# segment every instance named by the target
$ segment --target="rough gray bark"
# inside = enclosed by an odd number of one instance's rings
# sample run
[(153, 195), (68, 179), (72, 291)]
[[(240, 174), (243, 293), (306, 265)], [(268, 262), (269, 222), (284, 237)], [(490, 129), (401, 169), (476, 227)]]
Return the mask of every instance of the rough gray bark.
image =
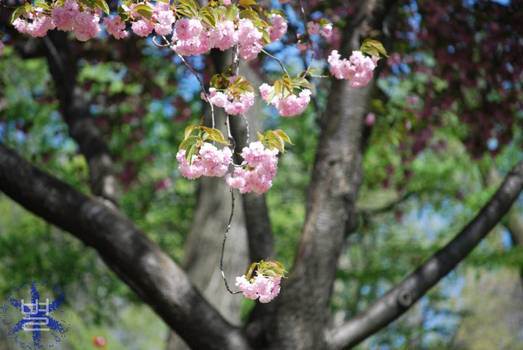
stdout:
[(460, 262), (466, 257), (504, 216), (509, 210), (512, 204), (519, 196), (523, 187), (523, 161), (520, 161), (509, 173), (496, 193), (469, 224), (450, 242), (402, 282), (374, 303), (366, 310), (341, 326), (327, 332), (328, 349), (340, 349), (354, 346), (387, 325), (407, 311), (421, 297), (442, 278), (448, 274)]
[(77, 142), (80, 151), (86, 159), (89, 169), (90, 186), (93, 194), (108, 200), (117, 205), (119, 196), (116, 178), (114, 174), (113, 163), (107, 146), (89, 111), (89, 100), (81, 87), (77, 85), (77, 65), (71, 53), (66, 33), (54, 31), (43, 39), (45, 46), (45, 54), (48, 60), (49, 68), (56, 90), (63, 118), (68, 126), (70, 136)]
[(0, 143), (0, 190), (30, 211), (56, 226), (72, 234), (86, 244), (96, 249), (108, 266), (112, 269), (174, 330), (178, 332), (191, 347), (198, 349), (248, 349), (249, 347), (240, 329), (227, 322), (201, 295), (192, 284), (183, 270), (179, 267), (162, 251), (160, 247), (151, 241), (124, 215), (115, 208), (110, 208), (99, 201), (84, 195), (63, 182), (34, 167), (6, 146)]
[[(338, 260), (343, 244), (347, 227), (356, 227), (357, 217), (355, 205), (362, 177), (362, 134), (364, 114), (367, 110), (367, 103), (374, 84), (361, 88), (351, 88), (346, 80), (334, 80), (330, 92), (327, 111), (321, 121), (321, 133), (307, 201), (307, 213), (302, 236), (290, 276), (283, 284), (281, 295), (268, 309), (276, 308), (276, 312), (260, 312), (260, 316), (250, 321), (254, 325), (261, 322), (265, 325), (264, 334), (258, 336), (257, 343), (267, 343), (267, 348), (274, 349), (286, 348), (291, 349), (325, 349), (325, 342), (323, 330), (328, 320), (329, 303)], [(358, 48), (364, 38), (370, 36), (371, 32), (382, 32), (385, 18), (392, 4), (386, 1), (366, 1), (361, 3), (354, 19), (355, 25), (347, 29), (343, 36), (343, 47), (341, 51), (345, 57), (352, 50)]]

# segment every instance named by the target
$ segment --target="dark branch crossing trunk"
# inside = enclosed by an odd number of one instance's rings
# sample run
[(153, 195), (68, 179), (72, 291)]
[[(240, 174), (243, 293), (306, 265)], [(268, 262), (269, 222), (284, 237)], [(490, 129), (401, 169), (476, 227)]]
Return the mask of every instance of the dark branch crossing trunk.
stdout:
[(99, 200), (86, 196), (59, 180), (33, 166), (19, 156), (12, 150), (0, 143), (0, 190), (30, 211), (46, 220), (50, 223), (72, 234), (86, 244), (97, 250), (107, 265), (147, 303), (155, 310), (157, 314), (194, 349), (249, 349), (247, 342), (240, 329), (227, 322), (198, 292), (182, 269), (157, 245), (148, 239), (127, 217), (116, 209), (106, 206)]
[(80, 153), (84, 155), (88, 164), (90, 179), (90, 186), (93, 194), (108, 200), (117, 206), (119, 196), (116, 178), (114, 172), (112, 159), (107, 146), (89, 110), (90, 102), (85, 91), (77, 83), (77, 63), (71, 53), (66, 33), (54, 31), (43, 39), (49, 68), (56, 90), (63, 118), (68, 126), (70, 136), (75, 140), (79, 147)]

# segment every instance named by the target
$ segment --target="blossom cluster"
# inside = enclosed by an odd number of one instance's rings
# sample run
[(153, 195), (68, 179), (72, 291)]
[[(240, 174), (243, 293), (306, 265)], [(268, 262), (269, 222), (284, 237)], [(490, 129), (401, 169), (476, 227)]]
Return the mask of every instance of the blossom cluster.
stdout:
[(176, 157), (179, 163), (179, 169), (183, 176), (190, 179), (195, 179), (202, 176), (219, 177), (224, 176), (228, 170), (230, 164), (232, 160), (232, 152), (230, 148), (226, 147), (220, 150), (210, 143), (205, 142), (201, 147), (198, 154), (192, 156), (191, 162), (188, 162), (186, 155), (186, 150), (182, 149), (178, 151)]
[[(278, 158), (277, 159), (278, 150), (267, 150), (261, 142), (255, 142), (244, 148), (241, 154), (244, 160), (240, 167), (236, 167), (232, 173), (227, 174), (226, 179), (227, 184), (232, 188), (236, 188), (242, 193), (252, 192), (261, 193), (267, 192), (272, 186), (272, 180), (276, 174), (277, 170)], [(185, 149), (179, 150), (176, 156), (179, 165), (179, 169), (183, 176), (190, 179), (194, 179), (204, 176), (209, 176), (220, 177), (226, 174), (232, 161), (232, 151), (227, 146), (220, 150), (210, 143), (205, 142), (200, 148), (198, 153), (192, 156), (191, 163), (187, 159)]]
[[(208, 52), (214, 47), (223, 51), (239, 44), (239, 55), (246, 60), (255, 59), (266, 43), (263, 39), (263, 32), (255, 26), (251, 19), (245, 18), (231, 20), (222, 15), (212, 27), (201, 19), (196, 17), (183, 17), (176, 20), (176, 10), (168, 3), (158, 1), (153, 5), (148, 2), (121, 6), (126, 13), (133, 32), (138, 36), (145, 37), (153, 33), (162, 36), (171, 36), (172, 49), (182, 55), (198, 55)], [(49, 30), (55, 29), (74, 32), (78, 40), (85, 41), (96, 37), (100, 31), (101, 9), (95, 10), (81, 6), (77, 0), (66, 0), (62, 6), (55, 7), (51, 10), (50, 15), (41, 8), (35, 7), (15, 20), (13, 24), (19, 32), (28, 34), (34, 37), (44, 37)], [(104, 17), (103, 22), (108, 33), (118, 40), (128, 37), (129, 33), (126, 29), (126, 23), (120, 15)], [(269, 19), (269, 25), (266, 29), (271, 42), (279, 40), (284, 36), (287, 30), (287, 24), (284, 18), (278, 14), (274, 14)], [(144, 6), (153, 13), (149, 16), (144, 16)]]
[[(257, 57), (264, 45), (263, 38), (263, 34), (254, 24), (250, 19), (246, 18), (241, 19), (236, 23), (231, 20), (223, 19), (218, 21), (214, 27), (209, 26), (195, 18), (182, 18), (176, 22), (174, 32), (172, 37), (173, 45), (173, 50), (183, 55), (197, 55), (205, 53), (214, 48), (224, 51), (236, 45), (239, 45), (239, 53), (242, 59), (249, 61)], [(271, 42), (280, 40), (287, 31), (287, 24), (284, 18), (278, 14), (271, 17), (272, 23), (268, 30)]]
[(279, 151), (276, 149), (272, 150), (265, 148), (263, 144), (259, 141), (250, 144), (249, 147), (244, 147), (241, 154), (244, 161), (241, 167), (235, 168), (233, 174), (226, 175), (226, 181), (230, 187), (238, 189), (240, 193), (255, 192), (261, 194), (267, 192), (272, 186), (272, 181), (275, 176), (277, 171), (278, 159), (277, 155)]
[(274, 299), (278, 295), (280, 291), (280, 284), (281, 278), (280, 276), (268, 277), (262, 274), (257, 273), (255, 277), (250, 280), (247, 279), (245, 275), (240, 277), (236, 277), (236, 286), (243, 294), (246, 298), (254, 300), (258, 299), (262, 303), (267, 303)]
[(57, 29), (64, 31), (74, 31), (76, 38), (81, 41), (85, 41), (97, 36), (100, 30), (99, 22), (101, 15), (101, 10), (97, 10), (87, 9), (83, 12), (75, 0), (67, 0), (62, 7), (53, 8), (51, 12), (51, 16), (47, 15), (42, 8), (36, 8), (32, 11), (27, 13), (13, 21), (13, 26), (20, 32), (36, 37), (42, 37), (46, 35), (49, 30)]
[[(210, 88), (209, 91), (208, 98), (209, 102), (218, 107), (224, 108), (227, 114), (232, 115), (238, 115), (245, 114), (255, 102), (255, 96), (253, 92), (245, 92), (238, 95), (234, 96), (230, 91), (226, 90), (224, 92), (216, 90), (215, 88)], [(202, 99), (206, 100), (206, 96), (202, 94)]]
[(298, 95), (292, 94), (283, 95), (274, 93), (274, 87), (264, 83), (259, 88), (261, 95), (262, 99), (268, 103), (276, 107), (280, 115), (284, 117), (289, 117), (298, 115), (302, 113), (306, 108), (310, 101), (311, 90), (307, 89), (302, 89)]
[(373, 56), (371, 57), (366, 56), (360, 51), (353, 51), (349, 59), (342, 59), (337, 50), (333, 50), (328, 58), (329, 68), (332, 75), (338, 79), (345, 79), (350, 80), (350, 86), (355, 87), (361, 87), (367, 85), (372, 79), (374, 70), (377, 66), (378, 58)]

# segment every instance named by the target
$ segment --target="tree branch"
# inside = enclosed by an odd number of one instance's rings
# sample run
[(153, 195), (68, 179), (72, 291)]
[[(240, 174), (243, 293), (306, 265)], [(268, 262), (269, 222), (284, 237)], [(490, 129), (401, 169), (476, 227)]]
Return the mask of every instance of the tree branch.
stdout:
[[(277, 314), (269, 332), (274, 339), (271, 343), (284, 347), (299, 349), (325, 349), (325, 342), (323, 328), (327, 324), (329, 303), (340, 253), (344, 243), (346, 228), (354, 226), (359, 221), (356, 206), (356, 201), (362, 178), (362, 141), (363, 121), (367, 108), (367, 104), (374, 82), (363, 88), (351, 88), (347, 80), (333, 80), (328, 100), (327, 110), (320, 122), (322, 128), (307, 200), (307, 213), (302, 235), (290, 276), (283, 284), (281, 295), (277, 300)], [(375, 33), (382, 33), (384, 20), (393, 8), (393, 1), (361, 1), (357, 12), (352, 18), (355, 23), (343, 33), (342, 53), (346, 55), (360, 46), (363, 39)]]
[(76, 63), (72, 56), (67, 39), (66, 33), (53, 31), (43, 39), (50, 72), (54, 82), (63, 118), (68, 126), (70, 136), (77, 142), (81, 153), (85, 156), (89, 167), (91, 189), (94, 194), (108, 200), (117, 205), (118, 201), (117, 180), (114, 174), (113, 162), (106, 144), (89, 111), (89, 102), (84, 91), (77, 84), (77, 79)]
[(328, 342), (329, 349), (340, 349), (354, 346), (366, 338), (387, 325), (405, 312), (434, 285), (446, 275), (474, 249), (479, 243), (503, 217), (508, 211), (513, 203), (518, 197), (523, 187), (523, 161), (520, 161), (509, 173), (496, 193), (471, 222), (449, 243), (403, 281), (378, 300), (365, 311), (350, 320), (341, 326), (327, 332), (326, 338)]
[(144, 300), (155, 310), (157, 314), (193, 348), (204, 349), (250, 349), (240, 330), (226, 322), (219, 314), (196, 290), (184, 272), (162, 251), (160, 247), (148, 239), (130, 220), (117, 210), (106, 206), (98, 200), (89, 197), (77, 191), (68, 185), (33, 166), (19, 156), (12, 150), (0, 143), (0, 190), (30, 211), (58, 227), (69, 232), (86, 244), (95, 248), (107, 264)]
[[(249, 193), (241, 195), (248, 237), (249, 253), (250, 262), (260, 261), (274, 256), (274, 242), (268, 208), (266, 202), (265, 196), (253, 193)], [(242, 150), (251, 140), (247, 140), (247, 135), (255, 136), (257, 131), (263, 130), (258, 119), (263, 109), (263, 103), (258, 99), (255, 104), (243, 118), (239, 116), (231, 116), (230, 121), (232, 134), (235, 141), (235, 154), (238, 155)], [(255, 86), (262, 85), (258, 77), (249, 65), (243, 64), (238, 68), (242, 71), (239, 73), (243, 76)]]

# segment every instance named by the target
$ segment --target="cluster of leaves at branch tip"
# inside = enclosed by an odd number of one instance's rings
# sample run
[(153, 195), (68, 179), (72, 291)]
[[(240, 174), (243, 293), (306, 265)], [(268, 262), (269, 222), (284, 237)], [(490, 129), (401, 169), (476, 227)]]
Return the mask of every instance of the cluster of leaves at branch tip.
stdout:
[(219, 143), (228, 146), (230, 145), (220, 130), (203, 126), (199, 126), (189, 125), (185, 130), (184, 135), (184, 139), (179, 146), (179, 150), (185, 150), (186, 159), (191, 165), (193, 155), (197, 155), (199, 150), (206, 141), (218, 142)]
[(285, 153), (285, 143), (292, 145), (291, 139), (289, 137), (284, 131), (280, 129), (274, 130), (269, 130), (262, 134), (259, 131), (257, 135), (260, 142), (265, 146), (271, 150), (278, 149), (281, 153)]
[(389, 56), (386, 50), (383, 45), (380, 41), (368, 38), (363, 41), (363, 42), (361, 46), (360, 51), (371, 56), (378, 57), (376, 58), (385, 57), (389, 57)]
[(245, 276), (248, 281), (253, 279), (255, 271), (259, 275), (263, 275), (267, 277), (280, 277), (285, 278), (287, 272), (283, 264), (278, 261), (273, 260), (266, 261), (262, 260), (259, 262), (253, 262), (247, 269)]
[(313, 89), (313, 85), (304, 77), (316, 68), (311, 68), (301, 73), (297, 77), (291, 78), (285, 73), (282, 78), (274, 81), (273, 90), (269, 94), (266, 101), (269, 103), (278, 95), (282, 100), (289, 96), (295, 94), (295, 90), (308, 89)]
[(227, 93), (231, 95), (235, 98), (239, 98), (243, 94), (247, 92), (254, 93), (254, 89), (250, 83), (244, 78), (240, 76), (233, 75), (230, 66), (223, 72), (213, 75), (210, 81), (210, 87), (212, 87), (219, 91), (223, 91), (227, 90)]

